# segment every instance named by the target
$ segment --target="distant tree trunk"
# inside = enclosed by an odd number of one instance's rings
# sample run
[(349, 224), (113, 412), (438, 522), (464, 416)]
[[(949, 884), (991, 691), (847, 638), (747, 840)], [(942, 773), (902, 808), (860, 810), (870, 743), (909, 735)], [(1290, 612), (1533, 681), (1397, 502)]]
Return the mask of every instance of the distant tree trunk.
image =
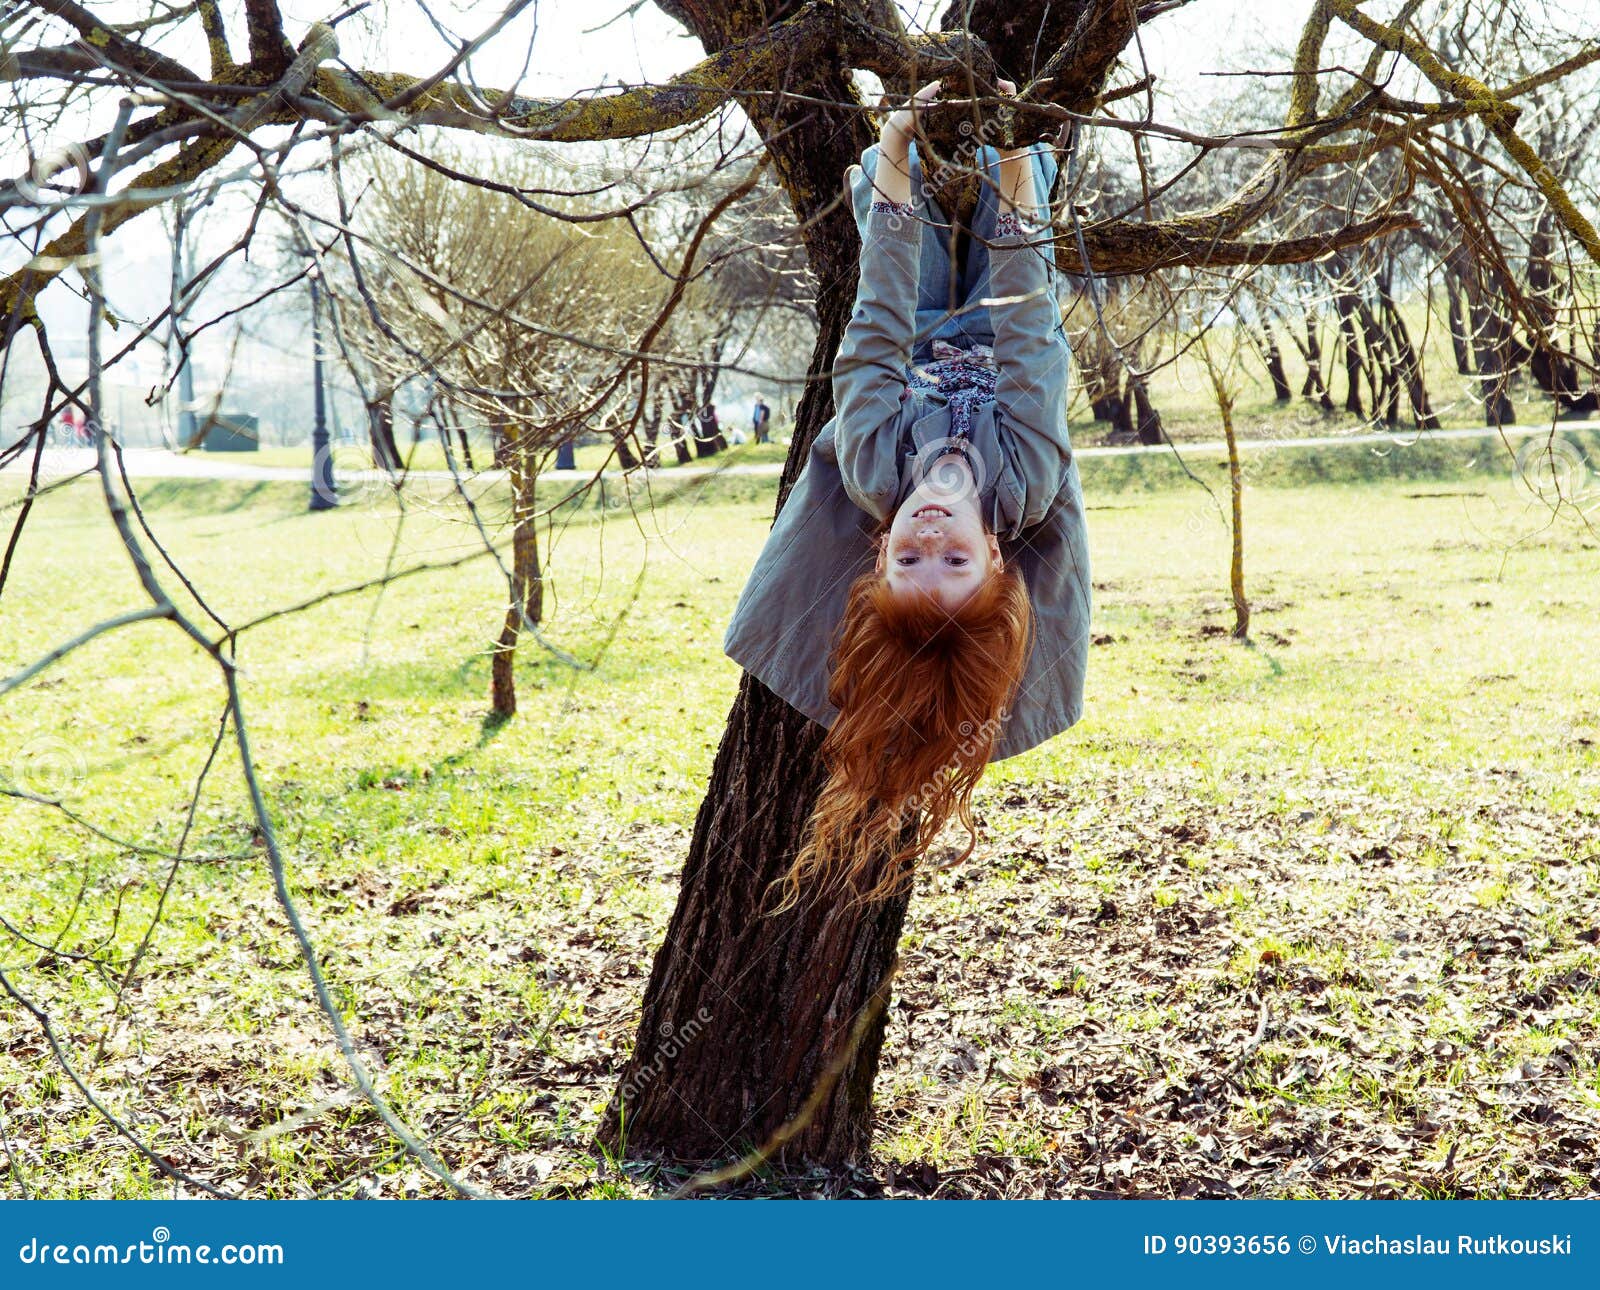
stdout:
[(369, 431), (375, 465), (380, 469), (399, 472), (403, 467), (403, 461), (394, 437), (392, 399), (392, 393), (375, 398), (368, 408)]
[(1249, 640), (1250, 607), (1245, 588), (1242, 522), (1243, 516), (1243, 474), (1233, 418), (1233, 396), (1218, 388), (1218, 400), (1227, 448), (1229, 466), (1232, 531), (1230, 562), (1230, 588), (1235, 614), (1235, 624), (1231, 634), (1236, 640)]
[(727, 448), (726, 440), (722, 433), (714, 405), (707, 403), (694, 410), (694, 435), (696, 454), (699, 458), (708, 458)]
[(633, 451), (628, 434), (624, 431), (620, 431), (613, 436), (614, 447), (619, 467), (624, 470), (633, 470), (639, 466), (639, 460)]
[[(462, 410), (454, 400), (447, 399), (444, 406), (449, 428), (453, 429), (460, 457), (458, 467), (472, 474), (475, 469), (469, 436)], [(449, 437), (447, 429), (445, 437)]]
[(672, 404), (673, 446), (678, 465), (686, 465), (694, 460), (690, 442), (693, 432), (690, 427), (694, 424), (695, 407), (693, 390), (680, 385), (674, 392)]
[(1274, 391), (1274, 400), (1281, 403), (1290, 401), (1292, 397), (1292, 390), (1285, 370), (1279, 345), (1270, 321), (1263, 321), (1261, 327), (1261, 345), (1265, 363)]
[(513, 501), (512, 577), (510, 581), (510, 597), (502, 630), (491, 658), (491, 712), (497, 717), (505, 718), (515, 714), (517, 703), (513, 663), (518, 639), (524, 623), (537, 624), (542, 621), (542, 581), (537, 544), (536, 464), (531, 453), (520, 445), (514, 445), (506, 455)]
[(658, 443), (663, 416), (663, 390), (658, 382), (653, 389), (649, 409), (645, 417), (645, 443), (644, 462), (647, 467), (654, 468), (660, 466), (660, 456)]
[(1367, 303), (1363, 299), (1358, 306), (1358, 316), (1369, 361), (1369, 380), (1372, 390), (1374, 418), (1381, 415), (1386, 425), (1393, 429), (1397, 424), (1400, 388), (1397, 359), (1390, 347), (1388, 335)]
[(1550, 259), (1553, 224), (1548, 210), (1542, 217), (1530, 242), (1528, 258), (1528, 289), (1523, 299), (1538, 321), (1541, 334), (1534, 334), (1529, 365), (1535, 380), (1556, 402), (1558, 411), (1588, 411), (1581, 406), (1583, 393), (1576, 366), (1571, 357), (1561, 350), (1557, 330), (1560, 300)]
[(1344, 348), (1344, 359), (1347, 382), (1346, 410), (1359, 417), (1366, 417), (1360, 387), (1363, 365), (1354, 319), (1356, 304), (1354, 296), (1343, 290), (1336, 297), (1335, 303), (1339, 321), (1339, 329)]
[[(1304, 312), (1305, 345), (1297, 345), (1307, 366), (1307, 374), (1301, 395), (1309, 397), (1315, 395), (1323, 410), (1331, 411), (1334, 406), (1322, 370), (1322, 355), (1319, 323), (1313, 310), (1307, 308)], [(1290, 334), (1293, 340), (1292, 328)]]
[(1165, 442), (1165, 438), (1161, 416), (1151, 400), (1146, 383), (1141, 378), (1130, 374), (1130, 382), (1137, 419), (1137, 432), (1138, 442), (1151, 445)]
[(1126, 379), (1126, 385), (1116, 397), (1112, 413), (1113, 435), (1117, 440), (1132, 441), (1138, 437), (1133, 421), (1134, 403), (1134, 379), (1130, 373)]
[(1417, 428), (1421, 430), (1435, 430), (1439, 428), (1439, 422), (1431, 407), (1425, 385), (1420, 358), (1412, 342), (1402, 316), (1386, 288), (1380, 297), (1394, 349), (1398, 356), (1400, 374), (1405, 384)]
[(1103, 342), (1096, 342), (1090, 351), (1082, 356), (1082, 377), (1093, 417), (1098, 422), (1109, 422), (1115, 426), (1119, 419), (1123, 405), (1120, 374), (1114, 359)]
[(1213, 392), (1224, 434), (1228, 459), (1231, 505), (1230, 591), (1235, 612), (1235, 624), (1231, 635), (1237, 640), (1248, 641), (1250, 607), (1245, 591), (1243, 534), (1242, 530), (1244, 481), (1233, 416), (1235, 397), (1222, 370), (1215, 364), (1207, 341), (1203, 334), (1200, 341), (1200, 352)]
[(512, 436), (510, 430), (510, 419), (503, 410), (497, 408), (491, 416), (490, 427), (492, 446), (492, 462), (496, 468), (511, 469), (512, 445)]
[(1492, 303), (1485, 300), (1482, 285), (1469, 286), (1469, 303), (1477, 360), (1477, 366), (1485, 417), (1488, 424), (1497, 427), (1513, 423), (1516, 417), (1508, 392), (1511, 369), (1509, 354), (1509, 327)]
[(1471, 343), (1461, 297), (1462, 289), (1456, 273), (1447, 267), (1442, 277), (1447, 304), (1448, 325), (1458, 374), (1471, 375), (1473, 370), (1470, 349)]

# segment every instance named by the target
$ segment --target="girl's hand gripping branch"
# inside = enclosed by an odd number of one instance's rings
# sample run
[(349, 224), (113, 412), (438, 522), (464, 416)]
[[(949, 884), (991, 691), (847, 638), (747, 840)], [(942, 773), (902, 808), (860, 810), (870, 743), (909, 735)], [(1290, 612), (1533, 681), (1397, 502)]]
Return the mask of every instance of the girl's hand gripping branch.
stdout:
[(919, 89), (909, 105), (894, 112), (885, 121), (880, 132), (879, 159), (873, 178), (878, 199), (904, 206), (911, 200), (909, 150), (918, 113), (937, 101), (942, 82), (934, 81)]

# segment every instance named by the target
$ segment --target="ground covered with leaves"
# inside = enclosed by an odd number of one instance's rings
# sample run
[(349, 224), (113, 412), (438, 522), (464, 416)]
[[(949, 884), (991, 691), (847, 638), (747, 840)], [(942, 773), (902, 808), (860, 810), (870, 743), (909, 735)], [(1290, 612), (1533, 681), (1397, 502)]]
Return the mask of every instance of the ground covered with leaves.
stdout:
[[(843, 1174), (760, 1173), (722, 1190), (745, 1195), (1042, 1196), (1580, 1196), (1600, 1186), (1593, 1147), (1600, 1113), (1600, 543), (1581, 512), (1555, 513), (1496, 460), (1419, 482), (1375, 465), (1372, 479), (1320, 484), (1281, 467), (1246, 494), (1253, 643), (1230, 639), (1224, 531), (1210, 496), (1185, 482), (1090, 491), (1097, 613), (1087, 717), (1045, 748), (995, 768), (981, 792), (982, 841), (971, 861), (924, 877), (912, 905), (890, 1008), (873, 1157)], [(384, 1095), (467, 1183), (506, 1196), (666, 1195), (687, 1173), (599, 1152), (592, 1136), (633, 1038), (643, 991), (736, 672), (719, 654), (721, 630), (771, 513), (764, 483), (680, 496), (653, 512), (588, 507), (567, 517), (551, 554), (551, 635), (593, 670), (527, 650), (517, 719), (485, 723), (485, 643), (499, 624), (492, 568), (433, 572), (266, 624), (241, 638), (246, 712), (295, 897), (361, 1059)], [(252, 1196), (446, 1195), (362, 1102), (317, 1007), (226, 751), (191, 808), (223, 707), (213, 664), (160, 623), (99, 639), (0, 707), (2, 780), (72, 811), (0, 797), (6, 978), (50, 1023), (7, 997), (0, 1012), (0, 1136), (6, 1195), (185, 1195), (85, 1100), (72, 1075), (142, 1144), (197, 1182)], [(472, 535), (443, 501), (399, 515), (381, 496), (314, 518), (287, 487), (156, 485), (151, 521), (223, 618), (246, 618), (406, 560), (460, 553)], [(138, 599), (90, 494), (73, 486), (40, 504), (0, 618), (0, 673)]]

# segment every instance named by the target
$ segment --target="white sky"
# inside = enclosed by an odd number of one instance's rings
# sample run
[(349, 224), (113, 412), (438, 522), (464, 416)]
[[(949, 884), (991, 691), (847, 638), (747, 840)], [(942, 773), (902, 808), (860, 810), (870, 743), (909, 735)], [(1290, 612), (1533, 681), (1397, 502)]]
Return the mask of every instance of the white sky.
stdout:
[[(623, 0), (544, 0), (493, 42), (494, 50), (474, 63), (482, 83), (500, 85), (516, 77), (531, 34), (533, 54), (522, 86), (529, 95), (558, 95), (592, 88), (601, 83), (663, 81), (701, 58), (701, 46), (648, 0), (628, 17)], [(1167, 79), (1191, 91), (1201, 85), (1197, 73), (1204, 67), (1226, 66), (1238, 59), (1235, 50), (1255, 51), (1267, 43), (1291, 45), (1311, 7), (1311, 0), (1197, 0), (1190, 8), (1161, 17), (1142, 33), (1150, 63)], [(351, 62), (359, 39), (365, 64), (420, 73), (430, 69), (442, 49), (437, 35), (406, 0), (396, 0), (373, 12), (394, 21), (386, 32), (354, 36), (354, 22), (344, 24), (345, 56)], [(429, 7), (459, 34), (475, 33), (490, 22), (498, 5), (457, 3)], [(282, 6), (292, 39), (328, 11), (323, 3), (295, 0)], [(946, 2), (900, 4), (910, 24), (935, 23)]]

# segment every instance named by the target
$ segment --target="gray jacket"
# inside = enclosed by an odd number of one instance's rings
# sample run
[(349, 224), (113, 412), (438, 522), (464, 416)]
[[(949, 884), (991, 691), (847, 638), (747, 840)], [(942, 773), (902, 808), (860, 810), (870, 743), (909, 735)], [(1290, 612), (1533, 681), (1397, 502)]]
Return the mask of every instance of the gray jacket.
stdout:
[[(908, 388), (904, 375), (914, 348), (920, 258), (929, 202), (919, 197), (917, 219), (872, 210), (865, 221), (856, 304), (832, 372), (836, 415), (819, 433), (744, 588), (723, 642), (726, 653), (786, 702), (827, 727), (838, 715), (827, 696), (830, 652), (851, 582), (874, 565), (873, 534), (912, 489), (918, 452), (936, 455), (950, 435), (950, 417), (942, 397)], [(1081, 716), (1090, 611), (1090, 578), (1081, 488), (1066, 429), (1066, 395), (1070, 360), (1051, 286), (1046, 252), (1016, 237), (993, 240), (988, 252), (987, 300), (998, 370), (995, 398), (974, 410), (970, 432), (984, 517), (1000, 541), (1003, 556), (1027, 581), (1036, 630), (1024, 676), (996, 744), (993, 761), (1020, 754), (1071, 726)]]

